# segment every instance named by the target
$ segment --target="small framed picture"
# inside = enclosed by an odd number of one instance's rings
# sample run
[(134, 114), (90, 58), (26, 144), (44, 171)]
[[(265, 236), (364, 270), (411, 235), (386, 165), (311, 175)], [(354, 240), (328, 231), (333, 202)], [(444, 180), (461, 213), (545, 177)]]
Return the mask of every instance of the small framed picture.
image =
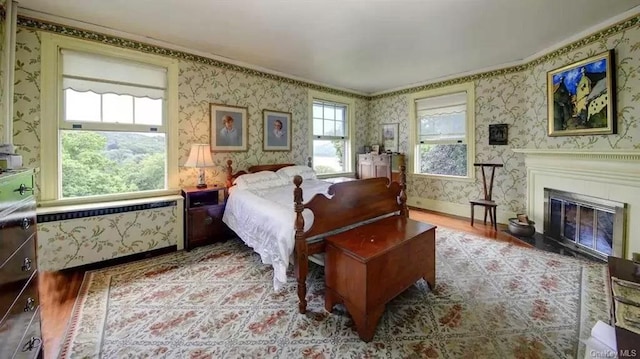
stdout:
[(372, 145), (371, 148), (371, 153), (378, 154), (380, 153), (380, 145)]
[(289, 112), (283, 112), (264, 109), (263, 112), (263, 151), (291, 151), (291, 146), (292, 130), (291, 126), (292, 114)]
[(489, 145), (508, 145), (508, 124), (489, 124)]
[(399, 123), (393, 123), (391, 124), (383, 124), (382, 129), (381, 136), (383, 147), (385, 151), (398, 152), (399, 142)]
[(210, 135), (211, 143), (211, 150), (216, 152), (231, 151), (247, 151), (248, 147), (247, 135), (248, 117), (248, 112), (246, 107), (235, 106), (219, 104), (210, 104), (210, 111), (211, 131)]

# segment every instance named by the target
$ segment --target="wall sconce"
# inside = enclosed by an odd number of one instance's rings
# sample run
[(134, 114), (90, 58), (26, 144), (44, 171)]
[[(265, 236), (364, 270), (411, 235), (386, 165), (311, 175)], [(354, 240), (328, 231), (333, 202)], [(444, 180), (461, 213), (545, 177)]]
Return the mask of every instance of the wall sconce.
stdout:
[(204, 167), (213, 167), (214, 165), (211, 155), (211, 150), (209, 144), (193, 144), (191, 148), (189, 156), (187, 160), (184, 165), (186, 167), (194, 167), (199, 169), (197, 188), (206, 188), (205, 174)]

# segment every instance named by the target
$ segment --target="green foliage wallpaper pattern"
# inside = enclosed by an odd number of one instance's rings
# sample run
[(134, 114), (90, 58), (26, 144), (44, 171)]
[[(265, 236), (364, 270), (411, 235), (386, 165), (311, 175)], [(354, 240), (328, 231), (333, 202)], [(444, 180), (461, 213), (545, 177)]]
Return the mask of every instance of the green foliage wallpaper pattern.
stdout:
[[(640, 29), (636, 26), (620, 32), (614, 33), (605, 38), (535, 65), (529, 66), (519, 72), (492, 76), (475, 81), (476, 103), (475, 115), (476, 153), (474, 161), (503, 163), (505, 167), (497, 170), (493, 196), (499, 204), (499, 209), (511, 214), (523, 212), (526, 208), (526, 173), (523, 155), (514, 153), (511, 148), (550, 149), (640, 149), (640, 130), (639, 126), (640, 106), (635, 105), (640, 95)], [(605, 51), (613, 47), (616, 52), (618, 123), (618, 135), (573, 136), (569, 137), (547, 137), (546, 73), (551, 70)], [(467, 205), (470, 198), (480, 197), (482, 192), (481, 176), (477, 176), (475, 183), (409, 176), (408, 195), (418, 197)], [(370, 119), (367, 143), (379, 142), (380, 124), (398, 122), (400, 126), (400, 147), (402, 152), (408, 151), (409, 128), (408, 95), (402, 94), (372, 100), (370, 106)], [(505, 123), (509, 125), (509, 144), (505, 146), (488, 146), (488, 124)]]

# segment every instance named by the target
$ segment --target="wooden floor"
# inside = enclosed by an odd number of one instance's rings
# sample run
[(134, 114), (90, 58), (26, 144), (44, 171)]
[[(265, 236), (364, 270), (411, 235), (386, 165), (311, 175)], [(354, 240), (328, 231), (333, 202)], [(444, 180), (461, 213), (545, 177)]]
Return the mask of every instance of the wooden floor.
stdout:
[[(42, 272), (39, 277), (39, 285), (42, 321), (42, 334), (44, 341), (45, 359), (56, 358), (73, 309), (74, 304), (84, 277), (85, 270), (66, 270), (57, 272)], [(497, 233), (492, 226), (476, 222), (473, 228), (469, 223), (469, 218), (451, 216), (433, 212), (410, 210), (410, 218), (436, 225), (470, 233), (483, 237), (512, 243), (524, 246), (528, 245), (503, 232), (504, 226), (499, 225)]]

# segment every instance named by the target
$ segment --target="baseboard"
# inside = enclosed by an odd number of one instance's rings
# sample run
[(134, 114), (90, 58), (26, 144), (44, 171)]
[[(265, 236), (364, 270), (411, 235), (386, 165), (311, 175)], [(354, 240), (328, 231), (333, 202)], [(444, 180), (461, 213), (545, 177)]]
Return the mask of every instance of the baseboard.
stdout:
[(74, 267), (61, 269), (60, 271), (87, 271), (96, 270), (140, 260), (154, 257), (178, 251), (176, 245), (172, 245), (170, 246), (143, 252), (97, 262)]
[[(419, 197), (408, 197), (407, 201), (407, 205), (419, 208), (468, 218), (470, 217), (470, 205), (437, 200)], [(515, 214), (501, 210), (499, 205), (497, 211), (497, 223), (507, 224), (509, 218), (513, 218)], [(476, 206), (474, 216), (476, 220), (482, 221), (484, 218), (484, 209), (480, 206)]]

